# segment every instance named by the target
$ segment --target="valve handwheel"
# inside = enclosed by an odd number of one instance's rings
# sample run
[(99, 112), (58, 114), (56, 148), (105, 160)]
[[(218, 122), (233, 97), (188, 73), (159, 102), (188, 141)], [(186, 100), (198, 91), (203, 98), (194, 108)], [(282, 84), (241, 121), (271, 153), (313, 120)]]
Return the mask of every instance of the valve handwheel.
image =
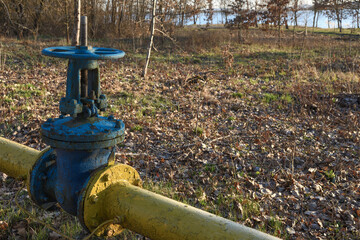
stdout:
[(125, 54), (125, 52), (117, 49), (107, 48), (103, 48), (87, 46), (60, 46), (56, 47), (52, 47), (46, 48), (42, 50), (42, 54), (49, 56), (60, 58), (73, 59), (92, 60), (96, 60), (115, 59), (122, 58)]

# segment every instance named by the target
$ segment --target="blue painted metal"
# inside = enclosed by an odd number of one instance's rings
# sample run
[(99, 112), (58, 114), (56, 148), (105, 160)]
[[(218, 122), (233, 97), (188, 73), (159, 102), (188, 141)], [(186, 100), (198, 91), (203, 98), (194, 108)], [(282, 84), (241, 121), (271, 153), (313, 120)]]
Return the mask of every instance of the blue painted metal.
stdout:
[[(51, 47), (43, 49), (42, 53), (45, 55), (54, 57), (70, 59), (69, 60), (66, 91), (66, 96), (60, 100), (60, 112), (64, 115), (68, 114), (74, 117), (78, 117), (78, 115), (85, 118), (94, 116), (99, 112), (97, 110), (104, 111), (107, 106), (107, 100), (105, 95), (101, 94), (100, 87), (100, 81), (99, 68), (97, 60), (116, 59), (123, 57), (126, 54), (121, 50), (106, 48), (99, 48), (88, 46), (62, 46), (60, 47)], [(81, 72), (85, 71), (87, 71), (87, 75), (86, 79), (81, 79)]]
[(83, 118), (77, 118), (67, 117), (54, 119), (50, 119), (42, 125), (42, 135), (44, 142), (53, 147), (72, 150), (89, 150), (112, 147), (123, 141), (124, 137), (125, 125), (121, 120), (117, 120), (112, 117), (105, 117), (97, 116), (99, 117)]
[(28, 189), (32, 200), (38, 205), (47, 210), (57, 203), (56, 198), (54, 191), (54, 187), (56, 184), (56, 154), (54, 149), (49, 148), (37, 161), (30, 172), (29, 177), (28, 185), (29, 189)]
[(104, 166), (107, 166), (112, 154), (115, 150), (115, 148), (98, 149), (91, 151), (76, 151), (56, 148), (55, 150), (50, 148), (36, 163), (30, 173), (29, 190), (32, 200), (38, 205), (47, 210), (52, 208), (57, 202), (66, 211), (73, 215), (77, 215), (78, 209), (77, 210), (80, 194), (87, 183), (89, 177), (92, 172)]
[(52, 47), (46, 48), (42, 50), (42, 54), (49, 56), (61, 58), (72, 59), (98, 60), (115, 59), (117, 59), (125, 56), (125, 52), (124, 52), (120, 50), (108, 48), (100, 48), (88, 46), (61, 46), (57, 47)]
[(115, 145), (123, 141), (125, 126), (123, 122), (112, 117), (99, 117), (99, 111), (103, 111), (107, 106), (106, 96), (101, 93), (99, 67), (97, 60), (104, 59), (114, 59), (122, 57), (126, 54), (120, 50), (104, 48), (95, 48), (84, 46), (74, 47), (55, 47), (47, 48), (42, 51), (43, 55), (69, 59), (66, 89), (66, 96), (60, 100), (60, 111), (62, 115), (58, 118), (47, 120), (41, 127), (42, 138), (51, 148), (45, 155), (36, 162), (30, 175), (29, 191), (34, 202), (46, 209), (57, 203), (70, 214), (77, 215), (80, 196), (92, 172), (114, 161)]
[(97, 169), (108, 164), (109, 157), (113, 150), (112, 148), (108, 149), (97, 149), (93, 151), (74, 151), (62, 149), (56, 149), (57, 157), (57, 179), (55, 189), (56, 198), (62, 208), (69, 213), (73, 215), (77, 215), (78, 198), (85, 183), (92, 172)]

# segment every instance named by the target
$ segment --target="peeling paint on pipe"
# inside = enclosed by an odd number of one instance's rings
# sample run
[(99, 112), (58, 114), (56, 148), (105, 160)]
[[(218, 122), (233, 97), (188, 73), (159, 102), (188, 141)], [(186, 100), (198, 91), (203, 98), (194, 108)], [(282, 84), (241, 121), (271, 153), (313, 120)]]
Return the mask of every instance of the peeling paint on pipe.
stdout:
[(0, 137), (0, 171), (14, 178), (24, 180), (34, 164), (37, 160), (42, 154), (42, 152), (37, 150), (4, 138)]

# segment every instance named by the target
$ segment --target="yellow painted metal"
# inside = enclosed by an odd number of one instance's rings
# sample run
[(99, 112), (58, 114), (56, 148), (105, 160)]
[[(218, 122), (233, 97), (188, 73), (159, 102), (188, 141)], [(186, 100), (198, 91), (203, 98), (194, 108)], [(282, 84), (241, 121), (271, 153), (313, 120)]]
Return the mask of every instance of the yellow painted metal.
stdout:
[(107, 168), (99, 172), (91, 178), (89, 186), (86, 191), (86, 196), (84, 206), (84, 221), (89, 230), (93, 230), (102, 223), (116, 218), (116, 222), (109, 227), (101, 229), (100, 234), (112, 235), (119, 233), (113, 226), (117, 226), (118, 230), (122, 226), (152, 239), (177, 240), (184, 239), (199, 240), (222, 239), (220, 240), (243, 239), (279, 239), (277, 238), (204, 211), (151, 192), (138, 187), (140, 179), (135, 169), (125, 165), (115, 165)]
[[(103, 199), (107, 197), (107, 192), (105, 191), (108, 187), (113, 185), (119, 182), (125, 181), (135, 186), (141, 186), (142, 182), (140, 177), (137, 171), (133, 168), (127, 165), (123, 164), (118, 164), (116, 165), (111, 165), (107, 167), (100, 171), (97, 171), (91, 178), (87, 186), (87, 189), (85, 194), (82, 209), (83, 207), (83, 214), (82, 218), (84, 223), (89, 230), (92, 231), (96, 228), (102, 223), (110, 219), (109, 218), (104, 210), (106, 207), (104, 203)], [(99, 229), (97, 235), (104, 235), (104, 233), (109, 236), (118, 234), (124, 229), (118, 224), (112, 224), (110, 225), (104, 227), (106, 228)]]
[(0, 171), (12, 177), (23, 180), (26, 179), (28, 173), (36, 161), (43, 153), (37, 150), (15, 142), (4, 138), (0, 137)]

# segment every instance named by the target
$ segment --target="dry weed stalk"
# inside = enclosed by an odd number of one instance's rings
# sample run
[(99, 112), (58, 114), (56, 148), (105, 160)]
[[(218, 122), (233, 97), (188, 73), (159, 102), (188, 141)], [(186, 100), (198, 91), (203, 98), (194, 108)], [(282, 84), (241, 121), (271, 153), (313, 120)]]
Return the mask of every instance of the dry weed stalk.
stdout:
[(2, 49), (1, 47), (0, 49), (0, 70), (3, 70), (5, 67), (6, 58), (6, 54)]
[(223, 56), (224, 63), (227, 69), (231, 68), (234, 61), (234, 59), (233, 55), (230, 51), (230, 44), (227, 45), (226, 44), (222, 53), (222, 58)]

